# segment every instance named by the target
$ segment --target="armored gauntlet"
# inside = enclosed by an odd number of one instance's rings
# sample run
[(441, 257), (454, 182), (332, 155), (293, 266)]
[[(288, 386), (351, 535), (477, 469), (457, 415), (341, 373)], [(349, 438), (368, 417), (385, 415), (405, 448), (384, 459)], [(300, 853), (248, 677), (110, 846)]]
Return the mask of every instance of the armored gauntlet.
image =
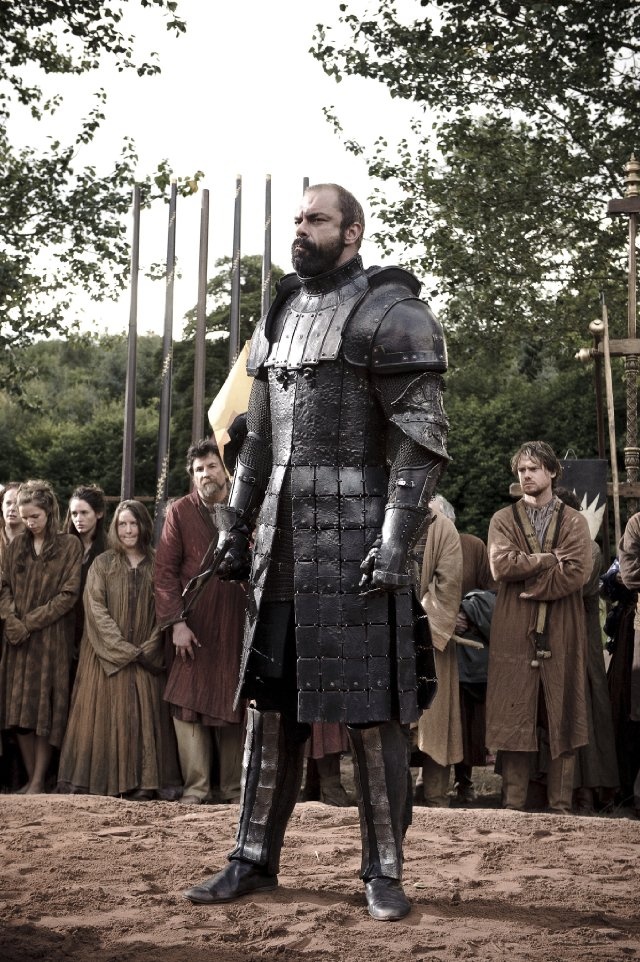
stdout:
[(442, 465), (440, 459), (434, 459), (423, 465), (398, 469), (397, 473), (395, 495), (387, 505), (381, 534), (361, 566), (364, 573), (360, 586), (367, 590), (381, 589), (390, 591), (407, 586), (412, 582), (408, 561), (411, 549), (430, 522), (431, 514), (428, 508)]

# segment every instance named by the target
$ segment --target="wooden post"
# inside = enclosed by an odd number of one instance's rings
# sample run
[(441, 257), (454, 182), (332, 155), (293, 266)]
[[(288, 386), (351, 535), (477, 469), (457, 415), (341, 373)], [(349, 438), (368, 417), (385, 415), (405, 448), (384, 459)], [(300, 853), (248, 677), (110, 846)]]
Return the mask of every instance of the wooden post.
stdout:
[(261, 310), (263, 315), (268, 311), (271, 301), (272, 269), (271, 236), (271, 176), (267, 174), (265, 188), (265, 212), (264, 245), (262, 268)]
[(602, 312), (604, 359), (608, 417), (610, 453), (613, 489), (614, 522), (616, 550), (621, 537), (620, 503), (615, 424), (614, 404), (611, 365), (609, 347), (608, 313), (603, 296), (602, 301)]
[(164, 317), (159, 424), (157, 459), (157, 481), (154, 523), (154, 542), (158, 542), (164, 521), (164, 514), (168, 497), (168, 476), (170, 444), (171, 392), (172, 385), (173, 317), (175, 268), (177, 186), (174, 181), (171, 185), (167, 245), (165, 309)]
[(136, 405), (137, 332), (140, 228), (141, 191), (139, 186), (135, 186), (133, 192), (133, 230), (131, 260), (131, 293), (128, 336), (128, 347), (125, 389), (125, 403), (122, 460), (121, 489), (120, 500), (133, 499), (135, 487), (135, 441)]
[[(636, 246), (637, 218), (640, 211), (640, 164), (632, 153), (629, 162), (625, 165), (626, 179), (626, 189), (624, 198), (611, 200), (607, 210), (611, 214), (626, 214), (629, 219), (628, 235), (629, 239), (628, 264), (628, 314), (627, 319), (628, 339), (636, 339), (637, 315), (636, 293), (637, 289), (636, 270)], [(638, 481), (640, 470), (640, 449), (638, 445), (637, 412), (637, 390), (639, 363), (637, 354), (625, 355), (626, 415), (626, 444), (624, 449), (626, 481), (632, 484)], [(638, 499), (630, 496), (627, 500), (627, 516), (637, 512)]]
[(206, 356), (206, 311), (207, 289), (209, 223), (209, 191), (205, 189), (202, 193), (200, 229), (198, 286), (196, 328), (194, 340), (194, 376), (192, 426), (191, 434), (193, 443), (197, 441), (205, 435), (205, 417), (204, 412)]
[(236, 191), (234, 215), (233, 252), (231, 275), (230, 335), (229, 340), (229, 358), (228, 367), (230, 371), (237, 358), (240, 347), (240, 292), (241, 270), (241, 212), (242, 190), (242, 179), (239, 175), (236, 179)]

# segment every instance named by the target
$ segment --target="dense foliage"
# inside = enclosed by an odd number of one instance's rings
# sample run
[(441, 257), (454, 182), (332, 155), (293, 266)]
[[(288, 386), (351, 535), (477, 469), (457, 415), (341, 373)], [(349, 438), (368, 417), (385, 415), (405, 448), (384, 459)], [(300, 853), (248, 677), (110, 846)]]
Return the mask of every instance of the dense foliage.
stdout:
[[(16, 145), (12, 139), (12, 119), (26, 114), (34, 124), (57, 111), (62, 98), (43, 94), (43, 86), (52, 87), (52, 75), (84, 76), (96, 70), (105, 59), (115, 64), (119, 70), (133, 69), (142, 77), (160, 71), (154, 54), (148, 61), (137, 62), (134, 56), (134, 38), (123, 32), (122, 23), (127, 3), (94, 4), (71, 0), (30, 0), (18, 4), (0, 0), (0, 176), (0, 315), (0, 385), (19, 390), (23, 369), (22, 346), (34, 337), (65, 333), (73, 294), (81, 288), (96, 300), (117, 294), (126, 283), (129, 259), (126, 214), (130, 206), (137, 159), (134, 142), (128, 138), (105, 161), (103, 170), (83, 162), (83, 149), (94, 139), (104, 118), (106, 93), (97, 89), (95, 107), (77, 123), (77, 132), (66, 142), (52, 138), (46, 148)], [(142, 178), (145, 201), (164, 196), (172, 173), (164, 161), (154, 174)], [(186, 24), (176, 16), (174, 0), (140, 0), (142, 7), (155, 8), (165, 16), (167, 29), (181, 35)], [(199, 176), (180, 180), (180, 191), (187, 194), (196, 189)]]
[[(24, 367), (32, 373), (25, 398), (4, 392), (0, 393), (0, 448), (2, 452), (2, 474), (0, 482), (36, 476), (50, 480), (63, 502), (78, 483), (101, 483), (108, 496), (118, 499), (121, 483), (125, 376), (127, 360), (127, 339), (125, 335), (70, 335), (66, 338), (28, 344), (23, 351)], [(157, 334), (138, 337), (135, 475), (137, 496), (151, 498), (155, 495), (162, 343)], [(194, 365), (193, 316), (189, 312), (185, 338), (174, 343), (169, 495), (175, 497), (188, 492), (188, 477), (185, 471), (185, 452), (191, 440)], [(221, 258), (209, 283), (205, 377), (207, 408), (228, 374), (228, 343), (231, 259)], [(249, 255), (241, 258), (241, 343), (249, 339), (260, 314), (261, 292), (261, 256)], [(283, 274), (280, 268), (273, 267), (273, 283)]]
[[(640, 8), (634, 0), (569, 0), (557, 3), (524, 0), (441, 0), (399, 5), (392, 0), (380, 0), (368, 12), (356, 1), (341, 4), (340, 24), (318, 27), (313, 53), (338, 81), (350, 73), (386, 84), (392, 96), (412, 100), (417, 107), (413, 129), (400, 144), (388, 144), (383, 134), (366, 147), (347, 139), (349, 149), (367, 156), (369, 172), (379, 183), (371, 200), (383, 224), (376, 239), (384, 248), (404, 249), (406, 263), (428, 278), (448, 336), (451, 365), (449, 396), (452, 464), (444, 487), (458, 508), (460, 525), (483, 535), (492, 510), (506, 495), (508, 455), (527, 437), (544, 437), (560, 452), (571, 446), (582, 458), (596, 454), (591, 373), (577, 370), (574, 355), (578, 346), (591, 343), (586, 326), (600, 311), (600, 293), (607, 297), (613, 335), (626, 334), (626, 219), (606, 217), (606, 200), (624, 192), (625, 165), (636, 145), (640, 126), (639, 45)], [(340, 119), (327, 112), (340, 132)]]

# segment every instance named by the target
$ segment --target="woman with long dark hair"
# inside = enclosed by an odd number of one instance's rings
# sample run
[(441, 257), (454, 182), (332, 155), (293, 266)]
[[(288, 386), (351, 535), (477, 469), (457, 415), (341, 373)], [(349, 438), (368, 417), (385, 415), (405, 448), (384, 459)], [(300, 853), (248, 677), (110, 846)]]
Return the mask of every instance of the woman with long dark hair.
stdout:
[(97, 557), (89, 569), (84, 595), (85, 625), (68, 726), (61, 754), (59, 770), (59, 790), (141, 799), (150, 799), (157, 792), (180, 783), (173, 733), (168, 708), (162, 697), (165, 680), (162, 637), (156, 624), (153, 589), (154, 560), (151, 517), (143, 504), (131, 499), (118, 504), (109, 531), (109, 549)]
[(63, 529), (66, 533), (74, 535), (80, 540), (83, 550), (81, 577), (80, 596), (75, 607), (75, 645), (74, 643), (72, 682), (75, 675), (84, 625), (84, 610), (82, 598), (88, 571), (95, 558), (107, 549), (107, 540), (105, 526), (105, 495), (103, 489), (97, 485), (89, 484), (76, 487), (71, 496)]

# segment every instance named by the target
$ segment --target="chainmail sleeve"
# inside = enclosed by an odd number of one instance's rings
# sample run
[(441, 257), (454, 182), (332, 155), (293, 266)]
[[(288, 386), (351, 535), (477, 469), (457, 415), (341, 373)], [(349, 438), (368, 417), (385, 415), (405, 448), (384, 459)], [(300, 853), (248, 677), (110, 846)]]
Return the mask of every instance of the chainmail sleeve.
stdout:
[(229, 506), (248, 527), (252, 526), (265, 493), (271, 469), (271, 433), (268, 388), (268, 381), (256, 376), (252, 385), (247, 414), (247, 436), (242, 445), (237, 461), (228, 501)]
[(248, 433), (240, 452), (240, 457), (244, 464), (253, 467), (261, 478), (268, 478), (271, 468), (271, 440), (272, 442), (268, 381), (260, 377), (256, 377), (253, 382), (250, 394), (247, 415), (247, 429)]

